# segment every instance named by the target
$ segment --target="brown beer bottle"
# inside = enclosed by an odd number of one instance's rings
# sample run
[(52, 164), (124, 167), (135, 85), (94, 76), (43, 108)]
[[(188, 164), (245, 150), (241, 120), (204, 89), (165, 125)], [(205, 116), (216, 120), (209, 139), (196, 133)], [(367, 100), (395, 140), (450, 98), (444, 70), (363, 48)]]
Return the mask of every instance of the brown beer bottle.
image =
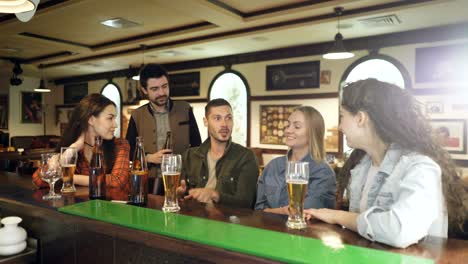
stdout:
[(106, 197), (106, 182), (105, 173), (106, 175), (104, 158), (102, 146), (102, 139), (100, 136), (96, 136), (94, 145), (92, 153), (92, 156), (90, 164), (89, 187), (89, 199), (100, 199), (104, 200)]
[(173, 151), (173, 144), (172, 135), (171, 131), (167, 131), (166, 138), (166, 140), (163, 148), (165, 149), (169, 149)]
[(130, 181), (130, 189), (129, 200), (130, 204), (139, 206), (143, 206), (147, 204), (148, 184), (148, 168), (146, 160), (142, 137), (136, 137), (136, 146), (132, 161), (132, 167), (129, 179)]

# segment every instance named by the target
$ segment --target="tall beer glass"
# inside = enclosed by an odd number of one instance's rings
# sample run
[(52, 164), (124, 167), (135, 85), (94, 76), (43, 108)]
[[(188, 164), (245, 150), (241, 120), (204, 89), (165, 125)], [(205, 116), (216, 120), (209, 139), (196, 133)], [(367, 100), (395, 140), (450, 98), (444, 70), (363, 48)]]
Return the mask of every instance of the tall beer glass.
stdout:
[(304, 199), (307, 192), (308, 181), (309, 175), (309, 164), (306, 162), (297, 162), (291, 161), (287, 163), (286, 174), (286, 182), (288, 187), (289, 203), (289, 215), (287, 223), (287, 228), (298, 229), (302, 229), (306, 227), (306, 223), (304, 219), (303, 211), (304, 207)]
[(165, 154), (162, 158), (161, 166), (161, 170), (163, 178), (165, 194), (165, 201), (162, 210), (166, 212), (176, 212), (180, 210), (177, 199), (177, 195), (176, 190), (179, 185), (182, 163), (181, 155), (175, 154)]
[(76, 148), (68, 147), (62, 147), (61, 150), (60, 160), (60, 164), (62, 172), (63, 180), (62, 193), (70, 193), (76, 191), (74, 184), (74, 180), (73, 180), (76, 167), (77, 160), (78, 158), (78, 154)]

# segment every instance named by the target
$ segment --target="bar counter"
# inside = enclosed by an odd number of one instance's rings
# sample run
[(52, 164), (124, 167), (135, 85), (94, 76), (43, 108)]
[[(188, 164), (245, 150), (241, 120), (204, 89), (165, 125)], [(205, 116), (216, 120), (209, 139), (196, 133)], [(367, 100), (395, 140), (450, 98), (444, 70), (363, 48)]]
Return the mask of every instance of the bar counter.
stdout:
[[(193, 201), (180, 202), (181, 210), (178, 214), (163, 214), (160, 210), (163, 204), (163, 197), (153, 195), (149, 195), (148, 209), (105, 202), (101, 203), (87, 202), (87, 188), (78, 187), (76, 194), (66, 195), (55, 201), (43, 201), (42, 197), (48, 190), (33, 190), (30, 176), (20, 176), (14, 173), (0, 172), (0, 217), (15, 215), (21, 217), (24, 221), (19, 225), (26, 229), (29, 237), (38, 239), (37, 263), (247, 263), (301, 262), (306, 263), (361, 263), (468, 263), (468, 241), (427, 237), (417, 244), (404, 249), (397, 249), (378, 243), (369, 241), (346, 229), (316, 221), (309, 221), (306, 230), (290, 230), (285, 225), (288, 216), (277, 215), (250, 210), (203, 204)], [(68, 214), (73, 211), (86, 214), (93, 213), (85, 217)], [(107, 212), (102, 206), (111, 208), (115, 212), (113, 218)], [(117, 216), (119, 212), (126, 217)], [(129, 210), (133, 212), (130, 217)], [(245, 250), (251, 248), (256, 250)]]

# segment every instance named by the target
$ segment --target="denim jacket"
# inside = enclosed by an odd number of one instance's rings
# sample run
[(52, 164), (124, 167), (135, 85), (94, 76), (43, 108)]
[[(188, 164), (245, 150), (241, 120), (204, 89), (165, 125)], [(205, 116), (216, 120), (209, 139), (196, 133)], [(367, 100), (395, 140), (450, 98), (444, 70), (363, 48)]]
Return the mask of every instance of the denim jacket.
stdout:
[(391, 144), (385, 155), (368, 193), (367, 208), (364, 212), (359, 212), (362, 191), (365, 184), (368, 172), (372, 162), (370, 156), (366, 155), (356, 167), (351, 170), (351, 179), (348, 187), (350, 195), (350, 211), (360, 213), (357, 220), (358, 233), (368, 239), (403, 248), (417, 242), (428, 235), (443, 237), (447, 237), (448, 227), (448, 221), (442, 189), (441, 176), (441, 169), (431, 158), (414, 152), (407, 151), (395, 144)]
[[(286, 182), (285, 177), (285, 173), (287, 161), (287, 156), (283, 156), (274, 159), (266, 166), (261, 177), (259, 178), (257, 190), (257, 198), (255, 206), (255, 210), (261, 210), (267, 208), (277, 208), (287, 206), (289, 202)], [(334, 208), (336, 199), (336, 180), (334, 171), (323, 161), (317, 164), (308, 153), (301, 161), (304, 162), (309, 162), (309, 175), (308, 190), (304, 202), (304, 208)]]

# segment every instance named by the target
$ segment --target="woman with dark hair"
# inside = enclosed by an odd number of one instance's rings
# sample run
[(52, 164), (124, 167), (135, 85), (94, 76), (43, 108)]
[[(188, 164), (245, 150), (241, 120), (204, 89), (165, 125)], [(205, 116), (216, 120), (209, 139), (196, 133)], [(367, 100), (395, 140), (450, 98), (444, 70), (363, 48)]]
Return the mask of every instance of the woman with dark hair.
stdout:
[(308, 190), (304, 202), (304, 208), (335, 208), (335, 202), (336, 184), (335, 173), (325, 161), (324, 135), (325, 131), (324, 119), (318, 110), (309, 106), (302, 106), (295, 109), (288, 118), (288, 125), (285, 129), (286, 144), (290, 149), (286, 156), (279, 157), (271, 161), (265, 168), (258, 182), (257, 193), (257, 198), (255, 206), (255, 210), (263, 210), (269, 212), (284, 214), (288, 214), (288, 208), (289, 200), (285, 175), (286, 167), (288, 161), (300, 161), (309, 163), (309, 169)]
[[(66, 129), (57, 148), (58, 152), (61, 147), (73, 147), (77, 149), (78, 153), (78, 159), (74, 179), (75, 185), (89, 185), (89, 162), (92, 156), (92, 151), (94, 144), (95, 136), (101, 136), (103, 140), (103, 148), (106, 172), (106, 188), (107, 196), (112, 199), (127, 200), (128, 196), (129, 156), (130, 147), (127, 140), (113, 137), (116, 126), (116, 106), (111, 100), (100, 94), (89, 94), (81, 100), (79, 104), (74, 109)], [(42, 188), (49, 185), (40, 178), (39, 169), (33, 175), (33, 181), (35, 185)]]
[(313, 209), (305, 210), (306, 218), (314, 217), (332, 224), (337, 224), (357, 232), (367, 239), (403, 248), (417, 242), (426, 236), (448, 237), (449, 226), (451, 232), (463, 232), (463, 223), (466, 217), (467, 209), (463, 201), (466, 192), (448, 153), (439, 144), (414, 97), (408, 92), (394, 85), (373, 79), (368, 79), (352, 83), (343, 88), (343, 92), (340, 113), (340, 129), (346, 137), (348, 146), (355, 149), (345, 164), (339, 178), (345, 183), (339, 185), (340, 193), (346, 185), (349, 196), (349, 212), (345, 211), (325, 209)]

